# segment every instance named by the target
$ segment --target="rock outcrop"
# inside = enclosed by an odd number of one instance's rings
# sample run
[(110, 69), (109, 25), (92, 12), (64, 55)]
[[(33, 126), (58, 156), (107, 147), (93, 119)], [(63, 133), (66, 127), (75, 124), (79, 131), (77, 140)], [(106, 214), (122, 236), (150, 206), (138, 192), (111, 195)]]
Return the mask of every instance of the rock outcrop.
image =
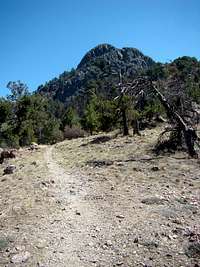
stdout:
[(65, 103), (70, 97), (79, 95), (84, 93), (87, 89), (90, 83), (101, 83), (100, 87), (104, 95), (108, 91), (107, 87), (109, 82), (109, 87), (115, 86), (118, 82), (118, 74), (119, 72), (123, 73), (123, 77), (133, 77), (140, 71), (146, 70), (154, 64), (154, 62), (151, 58), (144, 55), (138, 50), (134, 48), (126, 48), (118, 49), (111, 45), (107, 44), (101, 44), (89, 51), (83, 58), (77, 67), (77, 69), (70, 72), (65, 72), (58, 77), (60, 78), (56, 78), (43, 85), (38, 88), (38, 92), (49, 95), (55, 99), (57, 99)]

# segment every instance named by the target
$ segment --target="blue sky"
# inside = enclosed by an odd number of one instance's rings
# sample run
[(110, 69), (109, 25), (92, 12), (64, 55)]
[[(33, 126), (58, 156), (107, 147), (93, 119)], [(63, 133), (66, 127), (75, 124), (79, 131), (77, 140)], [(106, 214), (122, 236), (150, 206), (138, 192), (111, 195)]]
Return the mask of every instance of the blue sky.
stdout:
[(164, 62), (175, 59), (176, 57), (185, 55), (194, 56), (200, 59), (200, 0), (82, 0), (0, 0), (0, 95), (7, 95), (6, 84), (10, 81), (21, 80), (27, 84), (31, 90), (36, 89), (38, 85), (58, 75), (64, 71), (76, 66), (87, 51), (100, 43), (109, 43), (117, 47), (134, 47), (139, 49), (145, 54), (158, 61)]

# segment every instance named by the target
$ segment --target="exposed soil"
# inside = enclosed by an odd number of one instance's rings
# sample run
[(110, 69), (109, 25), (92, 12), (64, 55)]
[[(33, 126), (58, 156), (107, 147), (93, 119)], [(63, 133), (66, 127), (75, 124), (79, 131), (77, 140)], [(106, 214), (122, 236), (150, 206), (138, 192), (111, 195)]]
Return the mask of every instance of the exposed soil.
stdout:
[[(200, 182), (199, 161), (188, 158), (187, 154), (180, 152), (175, 154), (156, 157), (152, 152), (152, 148), (161, 129), (157, 128), (145, 131), (141, 137), (121, 137), (112, 133), (66, 141), (53, 146), (41, 146), (38, 150), (32, 151), (25, 149), (18, 152), (17, 158), (9, 161), (0, 166), (0, 266), (11, 267), (15, 266), (62, 267), (121, 266), (172, 267), (179, 266), (197, 267), (200, 261)], [(17, 167), (15, 173), (10, 175), (3, 175), (3, 169), (9, 164), (13, 164)]]

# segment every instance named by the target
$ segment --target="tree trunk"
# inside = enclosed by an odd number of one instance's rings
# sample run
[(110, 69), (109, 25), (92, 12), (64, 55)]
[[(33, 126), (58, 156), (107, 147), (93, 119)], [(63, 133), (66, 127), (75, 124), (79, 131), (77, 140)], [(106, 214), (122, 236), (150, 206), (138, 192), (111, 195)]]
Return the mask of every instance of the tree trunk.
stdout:
[(122, 113), (123, 127), (123, 135), (125, 136), (129, 135), (128, 126), (127, 121), (126, 110), (124, 109), (122, 109)]
[(138, 119), (134, 119), (132, 122), (133, 131), (133, 135), (138, 134), (136, 135), (141, 135), (139, 129), (139, 120)]
[(188, 129), (184, 131), (184, 136), (189, 155), (194, 158), (198, 158), (198, 155), (194, 148), (194, 144), (196, 139), (197, 139), (197, 136), (195, 130), (192, 128), (188, 128)]

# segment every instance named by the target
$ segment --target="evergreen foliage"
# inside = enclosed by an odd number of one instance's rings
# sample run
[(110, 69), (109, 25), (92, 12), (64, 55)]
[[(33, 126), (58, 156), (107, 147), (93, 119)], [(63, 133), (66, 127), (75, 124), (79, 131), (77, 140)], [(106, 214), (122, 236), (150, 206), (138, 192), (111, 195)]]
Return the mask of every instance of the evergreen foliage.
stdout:
[(53, 143), (62, 140), (62, 133), (60, 129), (60, 119), (56, 117), (56, 113), (60, 114), (59, 113), (59, 108), (61, 108), (56, 101), (54, 107), (52, 100), (40, 95), (36, 94), (22, 93), (24, 94), (13, 94), (16, 96), (11, 95), (6, 99), (1, 98), (0, 103), (0, 147), (15, 147), (28, 145), (32, 142), (45, 143)]
[(82, 120), (82, 124), (85, 130), (89, 131), (91, 135), (93, 132), (98, 130), (99, 128), (99, 114), (97, 110), (97, 96), (94, 94), (93, 94), (89, 102), (86, 106), (84, 114)]
[(71, 126), (77, 125), (75, 126), (79, 125), (79, 120), (80, 120), (78, 115), (75, 109), (76, 108), (74, 108), (70, 106), (66, 111), (63, 117), (62, 122), (62, 129), (63, 127), (63, 130), (66, 125), (70, 127), (71, 128), (73, 127)]
[[(141, 103), (137, 98), (138, 92), (135, 92), (135, 97), (124, 95), (120, 100), (116, 100), (116, 96), (119, 95), (119, 76), (112, 72), (108, 62), (103, 58), (83, 64), (92, 67), (98, 75), (84, 81), (85, 88), (80, 90), (63, 104), (56, 98), (56, 94), (51, 95), (51, 90), (55, 93), (54, 86), (58, 89), (64, 87), (69, 78), (73, 80), (76, 70), (73, 69), (69, 72), (65, 72), (42, 87), (42, 91), (30, 94), (26, 85), (20, 81), (14, 82), (9, 82), (7, 86), (10, 91), (10, 95), (6, 98), (0, 98), (0, 147), (16, 147), (29, 145), (32, 142), (37, 142), (42, 144), (53, 143), (63, 140), (63, 136), (72, 138), (85, 135), (82, 128), (92, 134), (99, 131), (109, 131), (121, 127), (127, 135), (130, 127), (139, 129), (140, 125), (145, 125), (164, 112), (160, 103), (151, 92), (144, 92), (148, 97)], [(153, 81), (160, 82), (164, 94), (171, 105), (175, 107), (180, 114), (187, 103), (195, 102), (200, 104), (200, 63), (197, 59), (189, 57), (181, 57), (168, 64), (154, 63), (146, 70), (142, 69), (138, 76), (147, 76)], [(125, 73), (122, 80), (127, 83), (132, 83), (132, 76)]]

